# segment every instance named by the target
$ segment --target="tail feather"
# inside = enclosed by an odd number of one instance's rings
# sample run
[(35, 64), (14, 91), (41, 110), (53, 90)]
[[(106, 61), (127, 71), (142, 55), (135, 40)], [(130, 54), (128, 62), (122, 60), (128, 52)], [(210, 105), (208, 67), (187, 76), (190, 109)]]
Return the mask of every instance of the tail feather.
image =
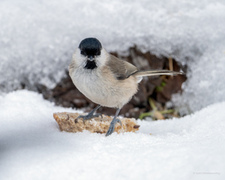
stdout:
[(166, 75), (173, 75), (171, 76), (176, 75), (181, 75), (185, 73), (181, 72), (177, 72), (168, 70), (148, 70), (146, 71), (139, 71), (133, 74), (133, 75), (137, 77), (150, 76)]

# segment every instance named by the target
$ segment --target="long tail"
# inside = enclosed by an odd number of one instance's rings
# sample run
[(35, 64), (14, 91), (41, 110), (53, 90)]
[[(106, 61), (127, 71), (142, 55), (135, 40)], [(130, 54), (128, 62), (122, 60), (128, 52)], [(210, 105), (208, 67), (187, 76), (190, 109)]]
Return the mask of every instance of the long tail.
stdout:
[(138, 77), (149, 76), (165, 75), (173, 75), (171, 76), (176, 75), (181, 75), (185, 73), (181, 72), (177, 72), (168, 70), (148, 70), (146, 71), (139, 71), (133, 74), (133, 75)]

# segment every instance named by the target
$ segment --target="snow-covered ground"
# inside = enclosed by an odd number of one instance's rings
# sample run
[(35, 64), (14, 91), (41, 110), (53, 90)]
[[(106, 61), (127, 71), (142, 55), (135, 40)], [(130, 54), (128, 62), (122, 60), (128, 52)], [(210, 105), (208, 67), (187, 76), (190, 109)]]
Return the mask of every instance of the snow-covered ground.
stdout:
[[(178, 0), (117, 0), (113, 1), (71, 0), (26, 0), (22, 1), (12, 0), (1, 0), (0, 5), (0, 163), (0, 180), (29, 179), (138, 179), (207, 179), (225, 179), (225, 110), (225, 85), (224, 81), (225, 73), (225, 0), (200, 0)], [(143, 51), (149, 50), (154, 54), (174, 57), (181, 63), (188, 66), (187, 75), (188, 79), (183, 86), (183, 95), (178, 94), (173, 97), (173, 102), (186, 112), (189, 108), (194, 113), (183, 118), (161, 121), (137, 121), (141, 126), (137, 133), (114, 134), (106, 138), (103, 134), (92, 134), (88, 132), (76, 133), (60, 132), (57, 125), (52, 116), (53, 112), (76, 111), (55, 106), (42, 98), (40, 94), (24, 90), (9, 92), (20, 88), (21, 82), (33, 89), (36, 83), (40, 83), (52, 88), (64, 75), (74, 50), (82, 39), (91, 36), (97, 37), (107, 50), (125, 53), (129, 47), (136, 45)]]
[(225, 103), (220, 103), (209, 106), (198, 112), (180, 119), (165, 120), (159, 121), (137, 121), (141, 126), (139, 131), (136, 133), (113, 134), (107, 138), (102, 134), (92, 134), (88, 132), (74, 133), (60, 132), (57, 124), (52, 116), (53, 112), (73, 111), (72, 110), (59, 107), (55, 107), (52, 103), (44, 100), (39, 94), (24, 90), (10, 93), (0, 98), (0, 166), (0, 180), (17, 179), (30, 179), (34, 180), (39, 179), (104, 179), (158, 179), (162, 180), (169, 179), (184, 179), (188, 180), (193, 179), (212, 179), (216, 180), (225, 178), (225, 144), (225, 135), (224, 131), (225, 127)]

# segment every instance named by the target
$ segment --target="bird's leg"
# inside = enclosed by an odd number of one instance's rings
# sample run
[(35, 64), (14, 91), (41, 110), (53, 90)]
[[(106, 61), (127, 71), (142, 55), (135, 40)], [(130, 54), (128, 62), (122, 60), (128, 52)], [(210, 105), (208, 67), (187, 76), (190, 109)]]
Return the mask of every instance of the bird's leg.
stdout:
[(102, 106), (99, 105), (95, 107), (91, 112), (86, 115), (81, 115), (76, 118), (76, 119), (83, 118), (83, 121), (88, 120), (94, 117), (98, 117), (102, 115), (100, 114), (95, 114), (94, 116), (94, 113)]
[(117, 109), (116, 113), (113, 119), (110, 124), (110, 126), (106, 134), (106, 136), (108, 136), (112, 134), (114, 130), (115, 126), (115, 125), (118, 121), (122, 127), (122, 122), (118, 119), (117, 118), (118, 115), (120, 111), (120, 109)]

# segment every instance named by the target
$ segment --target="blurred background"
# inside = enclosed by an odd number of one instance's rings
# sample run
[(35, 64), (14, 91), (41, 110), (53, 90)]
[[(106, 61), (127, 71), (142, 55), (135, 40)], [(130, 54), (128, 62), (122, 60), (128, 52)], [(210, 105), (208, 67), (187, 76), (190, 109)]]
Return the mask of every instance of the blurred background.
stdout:
[[(68, 75), (67, 69), (74, 51), (78, 46), (81, 40), (87, 37), (95, 37), (99, 39), (107, 51), (135, 65), (140, 69), (168, 69), (178, 71), (183, 71), (187, 74), (183, 76), (169, 77), (165, 76), (148, 78), (144, 78), (139, 87), (139, 91), (120, 113), (127, 117), (143, 118), (150, 115), (153, 119), (161, 119), (182, 116), (201, 109), (212, 103), (224, 101), (225, 85), (223, 77), (225, 76), (225, 27), (224, 23), (225, 13), (225, 2), (221, 0), (214, 1), (206, 0), (200, 2), (180, 0), (178, 5), (177, 1), (135, 0), (109, 0), (101, 1), (59, 0), (55, 1), (31, 0), (18, 1), (14, 0), (3, 1), (0, 4), (0, 94), (3, 95), (9, 92), (21, 89), (26, 89), (42, 93), (44, 98), (60, 106), (78, 108), (88, 111), (96, 105), (86, 98), (76, 89)], [(99, 110), (107, 114), (115, 114), (113, 109), (103, 108)]]

